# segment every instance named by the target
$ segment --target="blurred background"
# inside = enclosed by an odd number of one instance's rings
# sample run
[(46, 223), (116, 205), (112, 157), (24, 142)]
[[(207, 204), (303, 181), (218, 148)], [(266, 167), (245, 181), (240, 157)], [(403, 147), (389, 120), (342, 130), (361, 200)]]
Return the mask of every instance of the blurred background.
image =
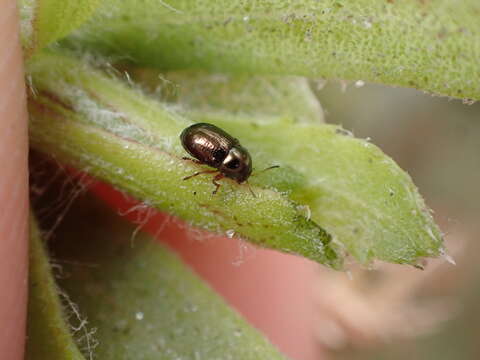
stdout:
[(353, 83), (333, 82), (326, 85), (322, 82), (314, 82), (313, 87), (322, 105), (327, 122), (343, 125), (358, 137), (369, 138), (411, 175), (427, 203), (434, 211), (434, 217), (445, 234), (448, 252), (456, 263), (455, 267), (449, 257), (429, 261), (424, 271), (399, 266), (378, 264), (372, 272), (353, 268), (350, 277), (320, 270), (314, 290), (318, 313), (317, 339), (328, 351), (327, 358), (339, 360), (362, 359), (445, 359), (480, 359), (480, 265), (476, 257), (479, 251), (480, 221), (480, 104), (465, 104), (460, 101), (436, 97), (411, 89), (392, 88), (358, 81)]

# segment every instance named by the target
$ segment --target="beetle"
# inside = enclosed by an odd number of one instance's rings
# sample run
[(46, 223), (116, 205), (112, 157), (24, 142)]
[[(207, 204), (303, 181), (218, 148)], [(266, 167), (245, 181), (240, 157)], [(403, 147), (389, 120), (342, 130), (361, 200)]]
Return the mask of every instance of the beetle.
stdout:
[[(196, 159), (185, 157), (181, 159), (192, 161), (193, 163), (208, 165), (216, 170), (206, 170), (197, 172), (182, 179), (187, 180), (202, 174), (210, 174), (217, 173), (212, 180), (215, 187), (213, 194), (216, 194), (220, 186), (218, 181), (225, 177), (235, 180), (239, 184), (245, 183), (252, 173), (252, 159), (247, 149), (242, 146), (237, 139), (218, 127), (214, 125), (206, 123), (196, 123), (184, 129), (180, 135), (180, 138), (183, 148)], [(273, 168), (279, 166), (274, 166), (267, 169)]]

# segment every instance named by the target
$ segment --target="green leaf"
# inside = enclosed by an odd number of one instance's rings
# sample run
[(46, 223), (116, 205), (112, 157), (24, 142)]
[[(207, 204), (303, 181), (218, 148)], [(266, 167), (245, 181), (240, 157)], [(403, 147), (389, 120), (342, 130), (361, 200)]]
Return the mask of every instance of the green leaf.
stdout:
[[(303, 189), (294, 190), (289, 196), (297, 202), (309, 205), (313, 220), (320, 224), (342, 244), (354, 258), (363, 263), (378, 259), (394, 262), (412, 263), (417, 257), (434, 255), (430, 252), (439, 246), (441, 235), (433, 223), (424, 203), (409, 177), (389, 159), (374, 148), (365, 150), (373, 145), (365, 141), (357, 141), (354, 147), (348, 133), (339, 128), (310, 126), (319, 123), (314, 112), (319, 106), (313, 102), (310, 88), (300, 78), (258, 77), (241, 77), (215, 74), (210, 75), (188, 71), (159, 74), (142, 71), (133, 73), (133, 80), (147, 79), (150, 88), (167, 100), (187, 117), (196, 121), (213, 123), (241, 137), (248, 148), (259, 154), (256, 159), (268, 161), (269, 153), (294, 167), (298, 159), (309, 165), (302, 171), (310, 183)], [(169, 91), (162, 91), (162, 85), (168, 89), (175, 89), (175, 97), (169, 96)], [(274, 115), (259, 123), (259, 114)], [(292, 125), (292, 119), (305, 122), (302, 126)], [(292, 139), (311, 139), (311, 141), (293, 142)], [(311, 143), (322, 143), (313, 151)], [(275, 184), (276, 177), (272, 174), (271, 184)], [(425, 214), (416, 217), (419, 210)], [(320, 176), (322, 185), (316, 184)], [(337, 131), (344, 135), (337, 137)], [(385, 163), (378, 167), (378, 161)], [(356, 168), (348, 171), (353, 164)], [(412, 216), (404, 216), (410, 211)], [(367, 217), (369, 225), (364, 224)], [(299, 91), (295, 95), (295, 86)], [(399, 252), (399, 246), (405, 247)], [(399, 258), (405, 256), (404, 262)], [(282, 147), (278, 144), (289, 144)], [(328, 149), (327, 153), (321, 150)]]
[(103, 0), (19, 0), (22, 40), (25, 52), (27, 57), (52, 42), (65, 36), (84, 22), (91, 16)]
[[(297, 125), (285, 123), (275, 124), (258, 124), (247, 119), (199, 117), (194, 120), (213, 123), (230, 132), (234, 132), (256, 156), (257, 160), (265, 164), (273, 153), (276, 161), (289, 170), (294, 169), (302, 174), (302, 184), (291, 189), (290, 198), (300, 204), (307, 204), (311, 213), (311, 219), (322, 226), (328, 233), (333, 235), (333, 241), (342, 247), (360, 263), (367, 264), (374, 260), (381, 260), (394, 263), (413, 264), (420, 258), (440, 255), (442, 244), (442, 237), (422, 199), (409, 176), (375, 146), (367, 141), (353, 138), (348, 132), (336, 126)], [(287, 172), (272, 172), (269, 182), (271, 186), (282, 189)]]
[(293, 76), (270, 76), (219, 74), (211, 74), (204, 72), (182, 71), (163, 73), (153, 69), (140, 69), (132, 67), (127, 67), (126, 72), (130, 78), (137, 82), (141, 82), (141, 86), (150, 92), (150, 95), (156, 97), (174, 107), (175, 110), (181, 113), (195, 113), (202, 114), (214, 112), (219, 113), (226, 113), (227, 115), (252, 116), (265, 122), (289, 121), (294, 120), (300, 122), (320, 124), (324, 122), (324, 114), (321, 106), (310, 86), (309, 81), (305, 78)]
[(397, 263), (415, 264), (420, 257), (437, 256), (442, 250), (442, 237), (409, 176), (375, 146), (367, 141), (356, 139), (339, 127), (306, 123), (295, 123), (286, 119), (280, 122), (265, 122), (250, 115), (246, 117), (196, 112), (190, 120), (216, 123), (236, 136), (251, 152), (256, 170), (260, 170), (272, 164), (279, 164), (281, 168), (250, 177), (257, 198), (253, 197), (245, 186), (226, 180), (216, 197), (211, 195), (213, 188), (209, 178), (200, 178), (187, 182), (180, 181), (183, 177), (198, 171), (198, 166), (180, 160), (185, 154), (177, 137), (189, 121), (168, 110), (165, 106), (145, 97), (137, 89), (129, 89), (118, 81), (101, 74), (85, 64), (64, 56), (46, 55), (30, 67), (38, 94), (30, 102), (31, 121), (30, 132), (33, 146), (104, 179), (129, 192), (153, 206), (172, 213), (198, 226), (243, 237), (259, 245), (298, 254), (338, 269), (345, 255), (350, 254), (362, 264), (377, 259)]
[[(140, 359), (150, 360), (169, 359), (285, 359), (258, 331), (250, 326), (188, 268), (166, 247), (143, 235), (137, 236), (133, 246), (131, 240), (135, 227), (124, 222), (108, 208), (90, 195), (79, 199), (69, 212), (56, 232), (54, 252), (56, 261), (62, 265), (62, 277), (58, 280), (61, 287), (68, 295), (70, 305), (74, 304), (83, 320), (81, 325), (87, 329), (90, 337), (90, 346), (85, 348), (85, 357), (105, 360)], [(75, 337), (85, 345), (85, 338), (80, 331)], [(49, 355), (40, 359), (53, 359)]]
[[(216, 196), (211, 195), (214, 187), (209, 176), (198, 177), (188, 181), (181, 181), (184, 177), (199, 171), (199, 166), (182, 159), (186, 154), (180, 143), (179, 133), (192, 122), (170, 111), (163, 105), (145, 97), (140, 92), (126, 87), (116, 79), (112, 79), (94, 70), (86, 64), (65, 56), (46, 55), (29, 66), (36, 93), (29, 103), (31, 118), (30, 126), (31, 143), (35, 148), (54, 155), (60, 160), (73, 165), (105, 180), (132, 194), (150, 205), (178, 216), (197, 226), (216, 232), (220, 232), (245, 238), (259, 245), (301, 255), (336, 268), (340, 268), (342, 259), (330, 245), (331, 237), (317, 224), (306, 218), (306, 214), (284, 192), (294, 186), (299, 186), (303, 180), (303, 176), (289, 168), (282, 169), (281, 173), (287, 175), (280, 191), (268, 186), (268, 173), (261, 174), (253, 185), (254, 197), (248, 187), (227, 179), (223, 180), (221, 189)], [(260, 162), (259, 167), (264, 168), (266, 164)]]
[(54, 360), (85, 360), (76, 345), (72, 337), (71, 328), (65, 319), (65, 315), (57, 287), (51, 271), (52, 271), (47, 255), (42, 243), (39, 230), (33, 215), (31, 215), (30, 220), (29, 291), (28, 314), (27, 343), (26, 359), (31, 360), (45, 359)]
[(292, 74), (333, 79), (361, 80), (416, 88), (438, 94), (467, 99), (480, 99), (480, 71), (477, 63), (480, 56), (480, 23), (478, 19), (480, 4), (477, 0), (398, 1), (376, 0), (347, 1), (343, 0), (301, 0), (295, 1), (279, 0), (244, 2), (225, 0), (188, 0), (168, 1), (146, 0), (139, 3), (134, 0), (108, 0), (95, 18), (82, 28), (70, 42), (70, 46), (77, 47), (81, 44), (117, 58), (129, 60), (135, 63), (169, 69), (195, 68), (218, 72), (284, 74)]

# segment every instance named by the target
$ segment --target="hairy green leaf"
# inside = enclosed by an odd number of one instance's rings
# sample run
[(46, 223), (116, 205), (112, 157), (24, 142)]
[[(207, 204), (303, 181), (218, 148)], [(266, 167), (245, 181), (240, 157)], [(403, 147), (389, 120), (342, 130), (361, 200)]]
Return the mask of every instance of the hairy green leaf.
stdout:
[(219, 72), (292, 74), (333, 79), (361, 80), (416, 88), (438, 94), (467, 99), (480, 99), (480, 71), (477, 63), (480, 56), (480, 3), (476, 0), (455, 1), (451, 0), (424, 1), (408, 0), (403, 1), (371, 0), (348, 1), (344, 0), (300, 0), (296, 1), (276, 0), (260, 1), (198, 0), (156, 1), (108, 0), (95, 18), (81, 29), (70, 41), (70, 46), (78, 47), (80, 43), (116, 58), (166, 69), (193, 68)]
[(52, 269), (41, 239), (40, 232), (32, 214), (30, 221), (29, 290), (26, 359), (31, 360), (45, 359), (54, 360), (85, 360), (76, 345), (72, 337), (72, 330), (65, 318), (65, 312), (63, 308), (59, 292), (52, 274)]
[(262, 335), (250, 326), (218, 296), (184, 265), (180, 259), (164, 246), (143, 235), (136, 237), (133, 247), (131, 240), (135, 227), (122, 221), (104, 205), (89, 196), (79, 199), (56, 232), (55, 258), (62, 266), (64, 276), (59, 279), (59, 284), (68, 295), (71, 303), (78, 308), (90, 338), (90, 346), (85, 346), (86, 340), (76, 336), (84, 345), (86, 357), (105, 360), (142, 359), (148, 360), (201, 359), (209, 360), (222, 359), (285, 359)]
[[(397, 166), (366, 141), (353, 140), (357, 146), (353, 146), (352, 139), (339, 137), (338, 133), (351, 137), (349, 133), (335, 127), (305, 126), (319, 124), (314, 114), (315, 104), (311, 105), (311, 90), (299, 79), (262, 78), (254, 77), (247, 80), (243, 77), (199, 74), (188, 71), (169, 73), (148, 78), (150, 87), (157, 89), (163, 85), (175, 89), (176, 97), (165, 96), (165, 92), (159, 91), (160, 95), (171, 103), (187, 117), (196, 121), (214, 123), (241, 137), (248, 148), (258, 153), (257, 159), (267, 162), (270, 154), (275, 154), (275, 158), (294, 166), (299, 159), (309, 166), (301, 170), (310, 181), (303, 189), (294, 190), (289, 197), (300, 203), (309, 205), (312, 219), (326, 228), (329, 233), (333, 234), (356, 259), (363, 263), (378, 259), (394, 262), (412, 263), (418, 257), (436, 255), (441, 236), (434, 224), (423, 201), (408, 176)], [(255, 109), (261, 114), (277, 112), (280, 117), (259, 122), (259, 116)], [(296, 86), (299, 90), (299, 96), (303, 96), (303, 102), (291, 94)], [(292, 125), (292, 119), (298, 120), (305, 119), (302, 126)], [(313, 140), (293, 142), (291, 138)], [(323, 145), (313, 147), (309, 143), (319, 143)], [(235, 99), (230, 107), (228, 99)], [(275, 183), (274, 173), (270, 183)], [(291, 115), (281, 117), (282, 112)], [(378, 167), (378, 161), (385, 163)], [(356, 168), (348, 171), (353, 164)], [(136, 76), (141, 82), (143, 77)], [(399, 246), (405, 247), (399, 252)], [(399, 256), (405, 256), (403, 262)]]
[(320, 124), (324, 122), (324, 112), (307, 79), (294, 76), (262, 76), (222, 74), (211, 74), (204, 72), (182, 71), (163, 73), (153, 69), (139, 69), (128, 66), (126, 74), (135, 81), (139, 82), (153, 96), (170, 105), (177, 111), (181, 113), (187, 112), (203, 114), (213, 112), (217, 113), (222, 112), (228, 115), (252, 116), (265, 122), (275, 122), (287, 119), (300, 122)]
[(84, 64), (63, 56), (47, 55), (30, 67), (38, 93), (30, 103), (31, 119), (31, 138), (34, 146), (105, 179), (137, 196), (149, 204), (177, 215), (196, 225), (215, 231), (222, 231), (246, 238), (260, 245), (301, 255), (336, 268), (340, 267), (344, 256), (350, 254), (363, 264), (376, 259), (397, 263), (415, 264), (420, 257), (439, 255), (442, 247), (441, 235), (410, 178), (389, 158), (371, 143), (353, 137), (340, 127), (307, 123), (294, 123), (287, 118), (279, 122), (266, 122), (251, 116), (229, 116), (225, 113), (191, 112), (190, 120), (216, 123), (240, 139), (251, 151), (257, 171), (276, 163), (281, 168), (263, 173), (259, 172), (250, 178), (256, 197), (252, 196), (247, 187), (225, 180), (217, 196), (210, 195), (213, 188), (208, 177), (182, 182), (182, 177), (198, 171), (199, 167), (180, 160), (184, 153), (177, 136), (189, 122), (170, 111), (159, 103), (145, 97), (137, 90), (128, 88), (116, 80), (103, 75)]
[[(197, 226), (247, 239), (259, 245), (301, 255), (335, 268), (340, 268), (342, 259), (331, 243), (331, 237), (289, 198), (285, 193), (304, 182), (303, 175), (288, 167), (280, 170), (285, 176), (277, 188), (268, 185), (269, 173), (261, 174), (252, 183), (253, 195), (247, 185), (240, 185), (228, 179), (222, 180), (222, 187), (216, 195), (211, 195), (214, 188), (210, 177), (200, 176), (188, 181), (181, 181), (185, 177), (203, 169), (196, 164), (181, 159), (187, 155), (180, 144), (179, 135), (191, 122), (169, 110), (163, 105), (144, 96), (138, 91), (127, 87), (119, 81), (94, 70), (86, 64), (65, 56), (45, 55), (29, 67), (34, 80), (35, 94), (30, 101), (31, 127), (31, 142), (34, 147), (101, 178), (132, 194), (152, 206), (174, 214)], [(267, 164), (263, 162), (256, 165), (260, 169)]]

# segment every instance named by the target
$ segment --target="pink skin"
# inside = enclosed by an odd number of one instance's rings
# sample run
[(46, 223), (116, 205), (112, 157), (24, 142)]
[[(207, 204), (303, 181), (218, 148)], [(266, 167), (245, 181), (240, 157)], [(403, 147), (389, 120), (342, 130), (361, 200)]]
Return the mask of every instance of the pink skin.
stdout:
[(27, 158), (28, 154), (27, 129), (27, 118), (21, 47), (18, 32), (18, 16), (15, 0), (7, 0), (2, 2), (0, 14), (0, 160), (1, 167), (0, 176), (0, 334), (0, 354), (2, 359), (17, 360), (23, 359), (25, 339), (25, 328), (27, 293), (28, 184)]

